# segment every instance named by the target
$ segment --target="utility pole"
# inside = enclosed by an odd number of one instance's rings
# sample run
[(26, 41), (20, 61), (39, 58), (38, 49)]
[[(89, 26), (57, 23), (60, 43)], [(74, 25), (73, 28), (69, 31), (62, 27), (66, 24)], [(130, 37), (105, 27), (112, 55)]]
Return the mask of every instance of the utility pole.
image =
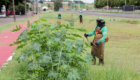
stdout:
[(107, 1), (107, 11), (108, 9), (108, 0)]
[(14, 22), (16, 22), (15, 11), (15, 6), (14, 2), (15, 4), (14, 0), (13, 1), (13, 10), (14, 18)]
[(26, 0), (25, 1), (25, 16), (26, 14)]
[(32, 8), (33, 6), (32, 10), (33, 8), (32, 13), (33, 11), (32, 15), (33, 17), (34, 11), (34, 0), (33, 1), (32, 5), (33, 4)]
[(78, 0), (79, 6), (78, 10), (79, 9), (80, 11), (80, 4)]
[(125, 6), (126, 4), (126, 0), (125, 1)]
[(126, 4), (126, 0), (125, 0), (125, 4), (123, 14), (123, 18), (124, 20), (125, 8)]
[(33, 17), (33, 0), (31, 2), (31, 10), (32, 10), (31, 14)]
[(38, 2), (38, 0), (36, 0), (36, 16), (38, 12), (38, 6), (37, 8)]

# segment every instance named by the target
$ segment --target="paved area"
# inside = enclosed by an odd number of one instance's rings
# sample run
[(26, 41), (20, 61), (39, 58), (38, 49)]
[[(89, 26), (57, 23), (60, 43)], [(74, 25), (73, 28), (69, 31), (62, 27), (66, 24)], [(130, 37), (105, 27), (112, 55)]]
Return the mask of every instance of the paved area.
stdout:
[[(0, 18), (0, 25), (12, 22), (14, 22), (13, 16), (9, 16), (11, 17), (4, 18)], [(16, 15), (16, 21), (22, 19), (27, 18), (32, 16), (30, 12), (26, 15), (23, 15), (19, 16), (21, 15)]]
[[(14, 51), (14, 50), (17, 46), (18, 45), (10, 46), (8, 45), (13, 44), (14, 40), (15, 42), (16, 40), (22, 31), (26, 29), (27, 27), (27, 22), (23, 22), (25, 23), (18, 24), (23, 28), (20, 28), (22, 29), (16, 32), (11, 32), (11, 30), (16, 28), (16, 26), (11, 28), (12, 29), (5, 30), (5, 32), (0, 34), (0, 41), (2, 44), (0, 46), (0, 67), (7, 61)], [(31, 23), (35, 21), (37, 19), (30, 19), (30, 21)]]
[[(79, 14), (86, 14), (93, 15), (104, 16), (108, 16), (117, 17), (121, 17), (124, 18), (122, 17), (129, 18), (133, 18), (133, 14), (123, 14), (111, 13), (105, 13), (93, 12), (84, 12)], [(136, 14), (134, 14), (134, 18), (140, 18), (140, 15)], [(73, 13), (80, 13), (78, 12), (70, 12)]]

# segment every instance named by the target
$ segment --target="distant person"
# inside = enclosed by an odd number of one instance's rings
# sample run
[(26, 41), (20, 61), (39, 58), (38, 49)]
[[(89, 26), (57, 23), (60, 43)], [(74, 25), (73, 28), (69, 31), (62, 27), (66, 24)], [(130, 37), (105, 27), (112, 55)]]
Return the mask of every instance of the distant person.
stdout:
[(95, 57), (99, 58), (99, 65), (104, 65), (104, 46), (105, 42), (109, 41), (108, 40), (107, 33), (107, 26), (106, 28), (104, 19), (100, 18), (99, 18), (95, 21), (97, 21), (97, 24), (95, 28), (92, 32), (87, 34), (85, 33), (84, 35), (87, 39), (88, 35), (89, 37), (93, 35), (95, 35), (94, 38), (93, 42), (91, 42), (92, 47), (91, 54), (93, 56), (93, 60), (91, 61), (93, 61), (93, 65), (97, 64), (96, 63), (96, 58)]
[(61, 16), (60, 12), (57, 16), (58, 21), (60, 24), (61, 26)]
[(83, 23), (83, 17), (80, 13), (79, 17), (80, 21), (80, 24)]

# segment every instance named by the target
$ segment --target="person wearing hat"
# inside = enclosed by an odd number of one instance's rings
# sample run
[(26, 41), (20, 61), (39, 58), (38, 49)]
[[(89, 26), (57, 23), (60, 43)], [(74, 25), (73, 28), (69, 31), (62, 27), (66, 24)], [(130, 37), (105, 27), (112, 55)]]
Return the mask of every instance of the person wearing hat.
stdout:
[(91, 42), (92, 47), (91, 54), (93, 56), (93, 60), (92, 61), (94, 66), (96, 63), (96, 58), (95, 57), (99, 58), (99, 65), (104, 65), (104, 46), (105, 42), (109, 41), (108, 40), (107, 33), (107, 26), (106, 28), (104, 19), (100, 18), (99, 18), (95, 21), (97, 21), (97, 24), (95, 28), (92, 32), (87, 34), (85, 33), (84, 35), (86, 38), (91, 36), (94, 35), (95, 35), (94, 38), (93, 42)]
[(83, 23), (83, 17), (80, 13), (79, 17), (80, 21), (80, 24)]
[(60, 12), (57, 16), (58, 21), (60, 24), (61, 26), (61, 16)]

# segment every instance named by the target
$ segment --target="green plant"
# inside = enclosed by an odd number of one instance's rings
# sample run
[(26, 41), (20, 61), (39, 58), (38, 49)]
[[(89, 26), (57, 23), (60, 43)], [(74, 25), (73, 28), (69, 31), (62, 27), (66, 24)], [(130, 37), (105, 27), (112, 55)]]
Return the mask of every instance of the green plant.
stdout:
[(50, 4), (48, 4), (48, 9), (50, 6)]
[(54, 2), (54, 9), (55, 11), (59, 11), (59, 7), (60, 8), (63, 6), (62, 1), (63, 0), (58, 0)]
[[(25, 3), (24, 2), (22, 3), (19, 2), (18, 5), (15, 6), (15, 10), (17, 15), (19, 15), (20, 11), (23, 15), (25, 12)], [(9, 8), (9, 10), (13, 10), (13, 8), (12, 3)], [(29, 4), (26, 4), (26, 8), (28, 9), (26, 9), (28, 12), (29, 8)]]
[(74, 27), (74, 21), (73, 14), (71, 14), (70, 22), (70, 26), (73, 27)]
[[(23, 61), (28, 60), (27, 71), (26, 71), (20, 74), (27, 74), (25, 77), (21, 76), (17, 79), (21, 79), (42, 80), (47, 80), (45, 79), (52, 80), (75, 80), (80, 79), (78, 80), (84, 79), (84, 77), (86, 74), (88, 70), (86, 66), (88, 62), (89, 64), (92, 58), (93, 57), (89, 54), (85, 57), (86, 58), (82, 57), (82, 52), (83, 54), (85, 50), (86, 51), (83, 47), (84, 46), (84, 42), (80, 40), (76, 40), (75, 37), (83, 38), (79, 35), (74, 33), (71, 34), (73, 36), (69, 37), (68, 35), (70, 35), (70, 33), (68, 33), (66, 32), (70, 29), (75, 29), (66, 25), (61, 25), (58, 27), (57, 25), (57, 27), (45, 24), (39, 26), (39, 23), (42, 21), (46, 21), (45, 19), (41, 19), (37, 21), (36, 21), (31, 24), (30, 24), (28, 20), (28, 25), (27, 25), (29, 29), (24, 30), (17, 39), (18, 40), (9, 46), (17, 45), (18, 43), (18, 45), (17, 49), (25, 47), (28, 47), (28, 49), (22, 52), (18, 59), (17, 58), (18, 62), (22, 62)], [(20, 30), (21, 27), (18, 27), (15, 29), (11, 31), (16, 31)], [(76, 29), (80, 31), (86, 31), (83, 29)]]

